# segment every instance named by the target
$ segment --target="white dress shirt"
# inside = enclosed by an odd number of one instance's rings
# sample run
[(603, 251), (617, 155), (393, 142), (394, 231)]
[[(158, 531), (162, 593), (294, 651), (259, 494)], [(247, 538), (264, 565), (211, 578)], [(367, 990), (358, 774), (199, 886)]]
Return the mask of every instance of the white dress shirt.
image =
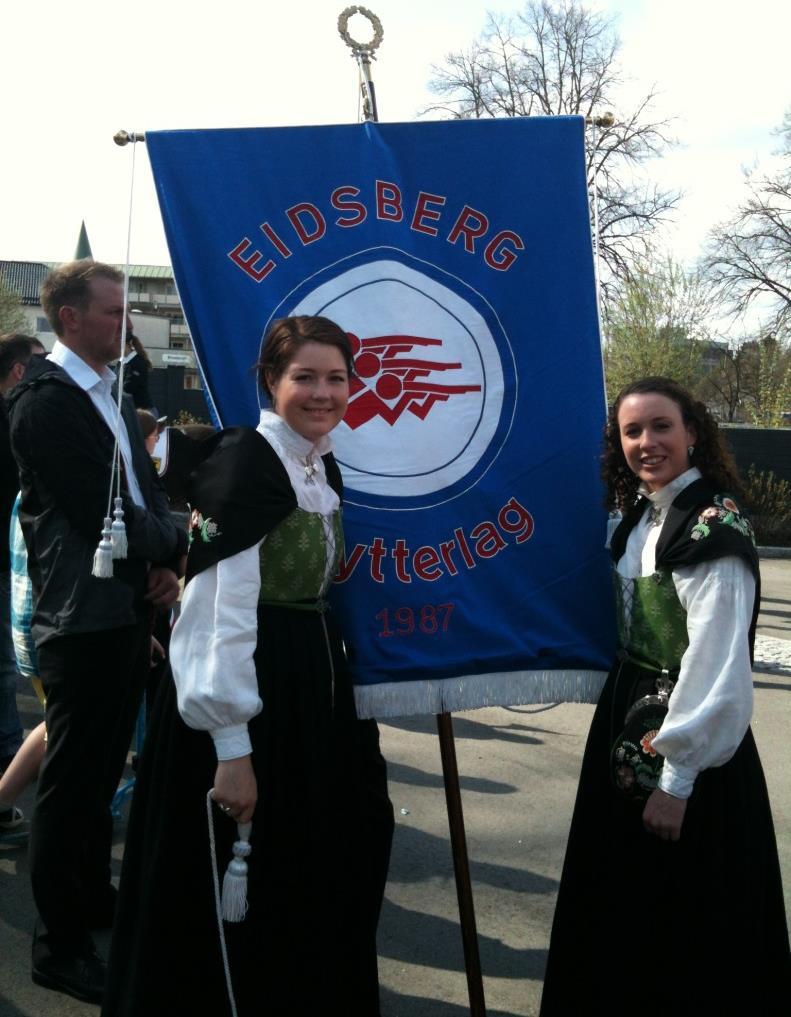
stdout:
[[(686, 612), (689, 645), (682, 658), (679, 673), (660, 732), (653, 741), (654, 748), (666, 758), (658, 787), (678, 798), (689, 798), (697, 774), (706, 768), (723, 765), (732, 757), (748, 728), (752, 712), (753, 692), (748, 637), (755, 597), (755, 579), (745, 562), (739, 556), (729, 556), (673, 570), (672, 576), (681, 603)], [(616, 565), (619, 573), (626, 577), (649, 576), (655, 572), (656, 548), (668, 507), (681, 491), (702, 475), (693, 467), (654, 494), (641, 489), (659, 515), (659, 525), (652, 520), (649, 507), (629, 536), (624, 554)]]
[(145, 503), (133, 465), (131, 447), (125, 421), (118, 413), (117, 403), (112, 394), (112, 389), (117, 380), (116, 374), (106, 366), (98, 373), (68, 347), (57, 340), (47, 358), (62, 368), (80, 388), (88, 394), (97, 411), (110, 429), (111, 433), (115, 434), (117, 421), (119, 445), (126, 475), (127, 488), (132, 501), (140, 507), (145, 508)]
[[(209, 731), (213, 739), (218, 760), (238, 758), (252, 752), (247, 723), (262, 710), (253, 657), (257, 642), (257, 608), (260, 589), (260, 566), (259, 549), (264, 540), (210, 567), (192, 578), (184, 590), (180, 616), (172, 632), (170, 656), (180, 714), (189, 727)], [(296, 433), (274, 412), (263, 410), (257, 430), (266, 438), (287, 470), (299, 508), (320, 514), (327, 533), (332, 532), (332, 517), (339, 505), (339, 497), (327, 482), (322, 456), (331, 450), (331, 442), (326, 436), (315, 444)], [(325, 587), (331, 582), (334, 553), (331, 539), (326, 546)], [(305, 459), (311, 454), (316, 470), (311, 479), (306, 478)]]

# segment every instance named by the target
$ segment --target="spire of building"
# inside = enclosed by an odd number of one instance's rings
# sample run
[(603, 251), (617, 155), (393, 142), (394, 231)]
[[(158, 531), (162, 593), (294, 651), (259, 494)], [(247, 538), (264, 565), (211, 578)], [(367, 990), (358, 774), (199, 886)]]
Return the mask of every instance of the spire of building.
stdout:
[(77, 245), (74, 257), (75, 260), (86, 259), (92, 259), (93, 255), (84, 220), (83, 219), (81, 226)]

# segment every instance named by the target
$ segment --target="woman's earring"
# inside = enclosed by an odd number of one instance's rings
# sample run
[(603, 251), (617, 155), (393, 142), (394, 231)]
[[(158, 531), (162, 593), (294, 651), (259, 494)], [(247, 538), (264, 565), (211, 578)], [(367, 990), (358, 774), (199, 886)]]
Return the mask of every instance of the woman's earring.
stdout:
[(687, 451), (689, 459), (691, 459), (695, 451), (695, 445), (691, 445), (687, 447)]

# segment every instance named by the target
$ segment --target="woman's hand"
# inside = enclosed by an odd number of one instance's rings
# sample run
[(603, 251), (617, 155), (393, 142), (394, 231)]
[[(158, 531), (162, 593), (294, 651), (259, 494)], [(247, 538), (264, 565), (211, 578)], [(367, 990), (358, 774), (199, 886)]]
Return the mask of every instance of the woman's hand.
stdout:
[(646, 830), (663, 840), (676, 842), (680, 839), (682, 825), (688, 800), (674, 797), (659, 789), (655, 789), (648, 799), (643, 812), (643, 823)]
[(257, 801), (257, 784), (250, 755), (235, 759), (219, 761), (215, 776), (213, 797), (222, 811), (238, 823), (249, 822), (252, 818)]

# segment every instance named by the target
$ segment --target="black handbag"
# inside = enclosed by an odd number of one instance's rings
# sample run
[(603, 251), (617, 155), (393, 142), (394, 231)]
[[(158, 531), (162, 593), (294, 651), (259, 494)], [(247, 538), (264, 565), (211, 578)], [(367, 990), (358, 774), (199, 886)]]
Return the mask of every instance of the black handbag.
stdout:
[(629, 709), (625, 717), (623, 730), (613, 743), (610, 759), (610, 772), (616, 788), (625, 798), (635, 801), (645, 801), (658, 786), (664, 759), (653, 747), (653, 740), (660, 730), (668, 711), (668, 705), (675, 681), (669, 677), (669, 672), (663, 671), (656, 681), (656, 692), (637, 699)]

